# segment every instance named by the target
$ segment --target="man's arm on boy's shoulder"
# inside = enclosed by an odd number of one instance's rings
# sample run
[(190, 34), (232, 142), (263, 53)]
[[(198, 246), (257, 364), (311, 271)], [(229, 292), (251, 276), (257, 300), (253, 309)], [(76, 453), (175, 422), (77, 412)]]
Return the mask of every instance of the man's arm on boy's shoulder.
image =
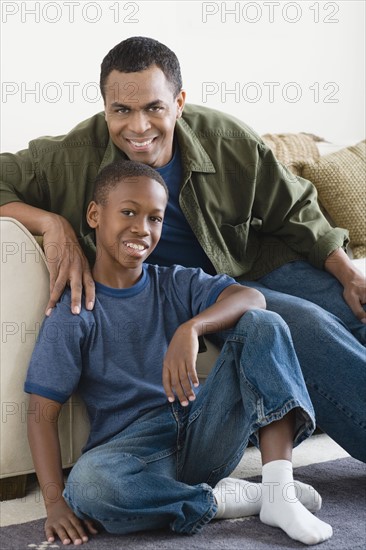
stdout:
[(35, 394), (31, 394), (29, 408), (31, 412), (28, 416), (27, 422), (29, 443), (37, 476), (42, 492), (47, 512), (47, 519), (45, 525), (45, 533), (48, 542), (54, 542), (56, 534), (64, 544), (81, 544), (89, 539), (85, 527), (93, 534), (98, 533), (91, 521), (81, 521), (68, 506), (62, 495), (64, 486), (61, 457), (61, 452), (58, 434), (58, 419), (62, 405), (56, 401), (45, 398)]
[(188, 401), (196, 399), (192, 387), (192, 383), (196, 388), (199, 384), (196, 369), (196, 362), (199, 344), (198, 340), (199, 336), (228, 329), (235, 325), (242, 315), (247, 311), (253, 309), (266, 309), (265, 297), (257, 290), (236, 283), (225, 288), (219, 295), (215, 303), (188, 321), (182, 324), (176, 331), (169, 345), (163, 364), (163, 386), (169, 401), (173, 403), (175, 399), (174, 392), (183, 406), (188, 405)]
[[(65, 288), (66, 284), (70, 284), (72, 301), (71, 306), (72, 313), (80, 313), (82, 289), (84, 288), (86, 297), (85, 301), (87, 309), (93, 309), (95, 297), (95, 287), (88, 262), (80, 246), (74, 231), (69, 222), (64, 217), (29, 205), (22, 202), (12, 202), (0, 207), (0, 216), (15, 218), (27, 228), (33, 235), (43, 235), (43, 246), (45, 250), (48, 269), (50, 273), (50, 295), (46, 310), (48, 316), (56, 304)], [(51, 248), (53, 254), (47, 255), (47, 246)], [(56, 248), (58, 258), (54, 254)]]

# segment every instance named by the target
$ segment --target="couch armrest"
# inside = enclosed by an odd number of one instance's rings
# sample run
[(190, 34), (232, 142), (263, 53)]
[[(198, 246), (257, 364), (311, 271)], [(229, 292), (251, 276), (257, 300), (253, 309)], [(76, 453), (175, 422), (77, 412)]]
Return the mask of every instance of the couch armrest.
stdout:
[[(22, 390), (28, 365), (43, 318), (49, 295), (49, 276), (42, 250), (28, 230), (15, 219), (3, 217), (0, 221), (1, 253), (1, 294), (0, 298), (2, 339), (0, 360), (1, 402), (2, 417), (1, 421), (0, 478), (9, 477), (34, 472), (27, 436), (27, 413), (39, 414), (39, 411), (29, 411), (28, 402), (30, 397)], [(80, 455), (80, 450), (86, 439), (88, 432), (88, 423), (83, 405), (78, 399), (76, 395), (64, 405), (60, 416), (59, 429), (64, 467), (71, 466)]]

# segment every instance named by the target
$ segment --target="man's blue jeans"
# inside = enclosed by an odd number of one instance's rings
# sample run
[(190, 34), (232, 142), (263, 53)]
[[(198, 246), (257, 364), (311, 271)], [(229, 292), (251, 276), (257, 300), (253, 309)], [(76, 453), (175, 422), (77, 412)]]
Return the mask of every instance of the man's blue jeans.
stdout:
[(354, 457), (366, 463), (366, 326), (357, 319), (343, 298), (343, 287), (333, 276), (326, 272), (315, 268), (305, 261), (296, 261), (284, 265), (254, 283), (242, 281), (242, 284), (256, 288), (264, 294), (267, 304), (267, 309), (278, 313), (288, 324), (307, 387), (316, 413), (317, 425)]
[(230, 332), (217, 362), (194, 401), (184, 408), (176, 401), (149, 412), (106, 443), (88, 451), (78, 461), (71, 472), (63, 495), (78, 517), (95, 519), (110, 533), (127, 533), (142, 530), (170, 527), (173, 531), (189, 534), (196, 533), (215, 516), (217, 506), (211, 490), (219, 480), (229, 475), (241, 459), (250, 437), (258, 446), (258, 429), (281, 418), (294, 408), (296, 413), (295, 446), (310, 435), (315, 426), (313, 409), (293, 347), (288, 327), (276, 313), (260, 310), (254, 310), (246, 313)]

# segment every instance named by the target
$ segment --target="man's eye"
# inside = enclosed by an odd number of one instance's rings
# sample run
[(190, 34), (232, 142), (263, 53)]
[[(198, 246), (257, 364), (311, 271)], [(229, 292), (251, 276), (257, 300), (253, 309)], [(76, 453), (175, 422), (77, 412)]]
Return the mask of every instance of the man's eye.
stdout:
[(127, 114), (129, 111), (129, 109), (125, 108), (120, 108), (115, 112), (122, 114)]
[(159, 106), (153, 106), (148, 109), (151, 112), (159, 112), (163, 110), (163, 107)]

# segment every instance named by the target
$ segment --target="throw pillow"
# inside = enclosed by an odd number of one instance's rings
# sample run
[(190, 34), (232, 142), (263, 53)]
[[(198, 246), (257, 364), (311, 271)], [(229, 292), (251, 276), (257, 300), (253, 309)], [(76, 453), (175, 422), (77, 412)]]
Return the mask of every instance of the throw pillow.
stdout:
[(307, 163), (303, 166), (302, 177), (311, 181), (317, 189), (320, 202), (329, 214), (336, 225), (348, 229), (350, 234), (350, 245), (355, 258), (366, 257), (366, 144), (366, 139), (354, 145), (322, 157), (316, 163)]
[(316, 142), (323, 140), (311, 134), (301, 133), (291, 134), (293, 133), (273, 134), (269, 133), (261, 136), (266, 145), (270, 148), (279, 162), (287, 167), (292, 172), (297, 175), (301, 175), (302, 167), (304, 163), (317, 161), (320, 157), (319, 151)]

